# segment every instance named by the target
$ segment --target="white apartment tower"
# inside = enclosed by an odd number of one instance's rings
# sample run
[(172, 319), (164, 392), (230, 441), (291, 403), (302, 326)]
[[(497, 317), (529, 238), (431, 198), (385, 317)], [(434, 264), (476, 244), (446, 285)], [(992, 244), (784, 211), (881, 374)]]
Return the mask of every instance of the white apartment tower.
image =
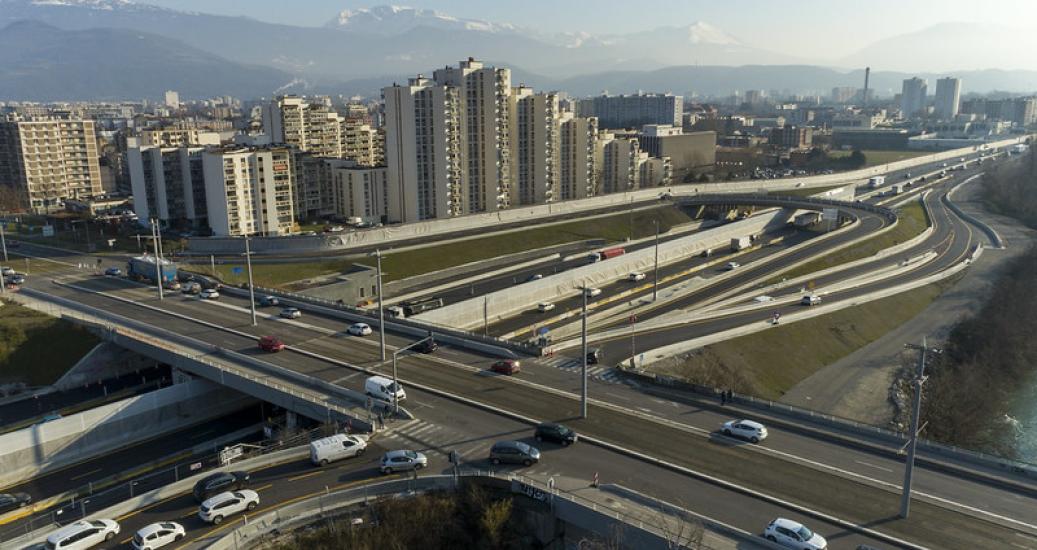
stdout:
[(560, 125), (559, 154), (560, 159), (559, 178), (559, 200), (568, 200), (585, 198), (596, 194), (596, 184), (601, 168), (595, 163), (598, 133), (597, 118), (574, 117), (571, 113), (563, 113)]
[[(455, 212), (462, 214), (488, 212), (510, 207), (511, 181), (509, 98), (511, 94), (510, 70), (485, 67), (478, 61), (470, 58), (460, 62), (458, 68), (448, 67), (434, 71), (433, 79), (437, 85), (455, 89), (459, 100), (457, 104), (460, 126), (461, 156), (460, 208), (454, 208)], [(391, 126), (387, 125), (387, 132), (392, 131)]]
[(383, 166), (385, 161), (384, 149), (385, 145), (384, 133), (373, 127), (366, 121), (356, 118), (345, 118), (341, 124), (342, 142), (342, 158), (351, 160), (361, 166)]
[(615, 138), (610, 135), (604, 140), (602, 160), (602, 174), (601, 193), (604, 194), (631, 191), (640, 188), (641, 166), (647, 159), (648, 155), (640, 150), (638, 140), (630, 138)]
[(943, 120), (951, 120), (957, 115), (959, 111), (961, 87), (961, 79), (950, 77), (938, 79), (934, 99), (935, 111), (938, 117)]
[(263, 106), (263, 123), (264, 133), (270, 137), (271, 143), (290, 145), (316, 156), (338, 158), (342, 156), (342, 136), (341, 125), (344, 119), (328, 106), (326, 101), (310, 101), (304, 98), (295, 96), (279, 96)]
[(428, 219), (445, 218), (463, 214), (462, 201), (463, 140), (461, 134), (461, 102), (458, 88), (438, 84), (419, 75), (409, 80), (406, 86), (394, 85), (383, 89), (385, 117), (385, 160), (387, 168), (387, 218), (389, 222), (410, 223)]
[(513, 89), (511, 100), (512, 110), (509, 114), (512, 120), (513, 135), (511, 141), (512, 151), (511, 155), (512, 169), (510, 204), (515, 205), (530, 205), (551, 202), (559, 200), (560, 172), (560, 129), (561, 115), (558, 95), (554, 93), (534, 93), (530, 87), (521, 86)]
[(201, 228), (208, 224), (208, 214), (202, 160), (202, 155), (205, 149), (200, 147), (179, 147), (173, 148), (146, 146), (128, 148), (127, 157), (135, 212), (140, 220), (145, 221), (156, 217), (165, 224), (185, 228)]
[(241, 148), (210, 149), (203, 153), (203, 167), (210, 228), (215, 236), (269, 235), (273, 236), (290, 234), (295, 228), (293, 201), (293, 152), (289, 147)]
[(917, 77), (903, 80), (901, 99), (901, 112), (905, 118), (910, 118), (917, 115), (925, 109), (927, 104), (927, 81)]
[(169, 90), (165, 92), (164, 97), (164, 101), (166, 106), (173, 109), (179, 109), (180, 105), (180, 100), (178, 92)]
[(367, 222), (378, 222), (384, 214), (388, 204), (387, 194), (388, 186), (386, 167), (369, 167), (359, 166), (349, 161), (328, 161), (336, 163), (331, 167), (333, 195), (336, 213), (347, 218), (361, 218)]
[(27, 207), (37, 214), (63, 208), (64, 199), (85, 198), (103, 193), (99, 156), (94, 122), (90, 120), (70, 119), (54, 117), (32, 117), (23, 119), (13, 115), (4, 120), (0, 118), (0, 184), (13, 186)]

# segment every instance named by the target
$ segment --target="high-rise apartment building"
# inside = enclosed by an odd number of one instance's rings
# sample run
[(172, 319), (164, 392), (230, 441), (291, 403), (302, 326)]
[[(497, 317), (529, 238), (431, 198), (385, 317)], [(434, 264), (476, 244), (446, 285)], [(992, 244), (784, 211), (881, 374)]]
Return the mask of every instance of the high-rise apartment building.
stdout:
[(372, 167), (360, 166), (346, 160), (344, 161), (328, 161), (331, 165), (333, 200), (336, 214), (348, 218), (361, 218), (366, 222), (379, 222), (385, 214), (388, 204), (387, 192), (388, 188), (387, 171), (386, 167)]
[(560, 113), (558, 95), (554, 93), (535, 93), (531, 88), (520, 86), (513, 89), (511, 111), (513, 135), (511, 141), (512, 152), (511, 156), (513, 172), (510, 203), (514, 205), (525, 205), (540, 204), (558, 200), (560, 169)]
[(716, 132), (712, 131), (684, 132), (680, 126), (660, 125), (645, 125), (637, 135), (640, 149), (652, 157), (669, 159), (671, 176), (678, 181), (686, 181), (713, 170), (715, 162)]
[(373, 127), (369, 123), (357, 118), (345, 118), (341, 124), (342, 140), (342, 158), (351, 160), (361, 166), (379, 166), (384, 165), (385, 159), (385, 133)]
[(0, 184), (14, 186), (25, 206), (35, 212), (40, 213), (62, 208), (64, 199), (86, 198), (103, 193), (99, 156), (94, 122), (90, 120), (44, 117), (22, 118), (12, 115), (0, 122)]
[(328, 106), (329, 101), (319, 100), (311, 101), (305, 98), (294, 96), (279, 96), (263, 106), (262, 116), (264, 133), (269, 136), (272, 144), (285, 144), (320, 157), (340, 158), (342, 154), (342, 134), (341, 125), (344, 119)]
[(209, 225), (214, 235), (221, 236), (266, 235), (273, 236), (290, 234), (296, 227), (293, 202), (294, 173), (292, 148), (273, 146), (262, 148), (232, 147), (206, 150), (203, 154), (203, 170), (205, 183)]
[(673, 171), (671, 161), (669, 157), (646, 157), (642, 152), (643, 160), (640, 165), (639, 182), (640, 188), (667, 186), (672, 183)]
[(165, 105), (170, 108), (175, 109), (179, 109), (180, 105), (180, 100), (178, 92), (174, 91), (166, 91), (164, 97)]
[(917, 77), (903, 80), (901, 99), (901, 112), (905, 118), (910, 118), (917, 115), (925, 110), (927, 105), (927, 81)]
[(580, 199), (595, 195), (597, 182), (601, 168), (596, 164), (595, 150), (597, 149), (598, 135), (597, 119), (576, 117), (569, 113), (562, 113), (562, 120), (560, 126), (559, 151), (560, 162), (559, 169), (559, 200)]
[(129, 148), (127, 155), (135, 212), (140, 220), (144, 221), (154, 218), (160, 220), (163, 224), (181, 229), (201, 229), (208, 226), (208, 212), (202, 161), (202, 156), (205, 149), (200, 147), (184, 147), (170, 148), (146, 146)]
[(600, 127), (613, 129), (636, 128), (646, 124), (662, 124), (680, 126), (683, 109), (683, 97), (670, 94), (637, 94), (612, 96), (603, 95), (576, 101), (576, 115), (582, 117), (597, 117)]
[(961, 79), (950, 77), (938, 79), (934, 99), (935, 113), (940, 119), (947, 120), (953, 119), (959, 113), (959, 107), (961, 88)]
[(641, 151), (637, 139), (631, 138), (624, 138), (606, 137), (604, 141), (603, 152), (601, 193), (605, 194), (630, 191), (640, 188), (641, 164), (648, 159), (648, 154)]
[(135, 143), (140, 146), (159, 147), (176, 147), (217, 145), (221, 144), (221, 136), (219, 132), (196, 127), (183, 127), (172, 126), (141, 130), (136, 138)]

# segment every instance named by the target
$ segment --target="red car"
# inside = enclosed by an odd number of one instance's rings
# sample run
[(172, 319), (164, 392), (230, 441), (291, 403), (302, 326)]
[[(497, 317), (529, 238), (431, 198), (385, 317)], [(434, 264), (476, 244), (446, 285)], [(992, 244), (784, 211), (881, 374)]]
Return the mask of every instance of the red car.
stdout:
[(498, 360), (491, 366), (491, 370), (500, 374), (511, 375), (515, 374), (521, 371), (520, 361), (515, 360)]
[(272, 336), (264, 336), (259, 339), (259, 348), (264, 351), (271, 352), (277, 352), (282, 351), (285, 347), (284, 343), (276, 337)]

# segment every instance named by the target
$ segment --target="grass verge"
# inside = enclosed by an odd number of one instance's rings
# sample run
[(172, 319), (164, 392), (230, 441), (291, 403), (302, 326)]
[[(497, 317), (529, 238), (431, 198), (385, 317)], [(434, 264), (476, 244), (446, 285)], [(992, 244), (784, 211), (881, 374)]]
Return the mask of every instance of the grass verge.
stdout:
[(897, 210), (899, 221), (893, 229), (852, 246), (836, 252), (822, 256), (766, 281), (765, 285), (777, 283), (784, 279), (791, 279), (872, 256), (885, 249), (914, 238), (927, 228), (930, 222), (924, 208), (920, 203), (913, 201)]
[[(861, 150), (866, 159), (864, 167), (874, 166), (914, 158), (920, 156), (932, 154), (932, 151), (900, 151), (878, 150)], [(829, 157), (834, 158), (848, 157), (853, 151), (833, 150), (829, 152)]]
[(773, 328), (711, 345), (695, 351), (688, 356), (653, 370), (700, 384), (719, 387), (730, 387), (736, 391), (775, 400), (791, 388), (817, 371), (877, 339), (920, 313), (945, 290), (957, 282), (955, 277), (950, 279), (885, 298), (810, 319)]
[(71, 323), (16, 304), (6, 303), (0, 307), (0, 382), (22, 382), (30, 386), (47, 385), (56, 381), (99, 343), (99, 339), (86, 330)]
[[(253, 264), (253, 276), (255, 284), (262, 287), (284, 287), (294, 281), (330, 275), (347, 271), (354, 262), (350, 260), (328, 260), (322, 261), (276, 264)], [(231, 284), (247, 283), (247, 271), (244, 263), (225, 263), (216, 265), (217, 276), (226, 283)], [(212, 273), (209, 266), (197, 265), (192, 268), (198, 272), (207, 275)], [(235, 268), (240, 268), (240, 273), (235, 273)]]
[[(634, 212), (632, 217), (627, 213), (515, 232), (435, 246), (426, 247), (385, 255), (382, 260), (384, 281), (391, 281), (481, 260), (564, 243), (590, 239), (603, 239), (610, 242), (623, 242), (630, 236), (632, 224), (634, 239), (646, 237), (654, 234), (654, 220), (659, 219), (659, 232), (665, 232), (674, 226), (692, 221), (691, 215), (671, 205), (658, 208)], [(360, 262), (368, 265), (374, 265), (376, 259), (370, 258)]]

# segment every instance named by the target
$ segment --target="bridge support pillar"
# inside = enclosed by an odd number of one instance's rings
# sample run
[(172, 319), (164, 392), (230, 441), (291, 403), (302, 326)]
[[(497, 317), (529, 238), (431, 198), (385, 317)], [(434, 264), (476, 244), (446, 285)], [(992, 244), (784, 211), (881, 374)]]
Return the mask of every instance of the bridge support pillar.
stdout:
[(295, 430), (298, 423), (297, 418), (297, 414), (292, 411), (286, 411), (286, 429), (289, 431)]

